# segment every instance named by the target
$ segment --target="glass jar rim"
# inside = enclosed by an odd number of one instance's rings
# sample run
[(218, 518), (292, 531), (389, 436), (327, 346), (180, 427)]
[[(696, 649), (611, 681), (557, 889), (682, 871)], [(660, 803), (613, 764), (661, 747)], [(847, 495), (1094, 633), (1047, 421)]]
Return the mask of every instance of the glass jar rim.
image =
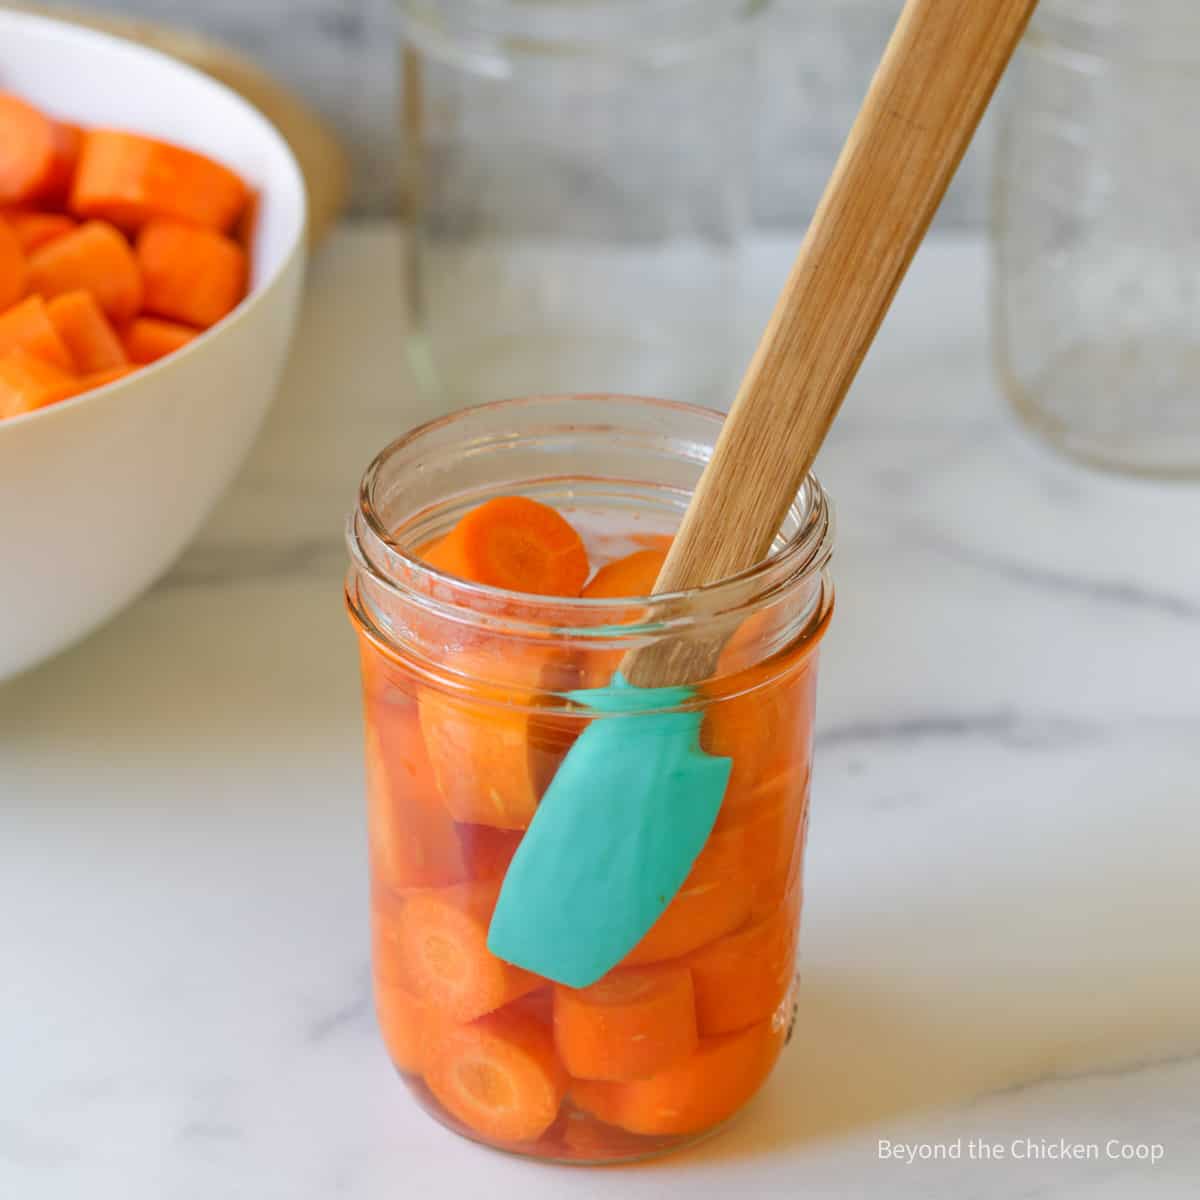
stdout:
[(760, 16), (772, 0), (572, 0), (571, 4), (556, 0), (395, 0), (403, 16), (405, 40), (431, 57), (495, 75), (509, 74), (514, 58), (551, 60), (593, 57), (639, 61), (658, 66), (685, 57)]
[[(419, 425), (385, 447), (368, 466), (360, 484), (357, 504), (347, 523), (346, 537), (354, 571), (364, 572), (374, 585), (402, 601), (414, 602), (447, 619), (497, 633), (602, 641), (610, 645), (656, 638), (677, 637), (709, 620), (743, 618), (762, 605), (799, 590), (821, 578), (833, 554), (834, 524), (831, 503), (815, 474), (806, 477), (793, 504), (795, 530), (762, 561), (726, 579), (682, 592), (612, 599), (534, 596), (456, 579), (421, 561), (397, 542), (377, 511), (376, 490), (386, 469), (400, 455), (473, 415), (519, 412), (529, 406), (603, 400), (646, 407), (664, 416), (699, 420), (711, 425), (714, 444), (725, 414), (686, 402), (603, 393), (513, 398), (465, 408)], [(823, 586), (813, 617), (814, 623), (825, 615), (832, 602), (829, 586)], [(365, 616), (348, 586), (348, 599), (361, 620)], [(445, 598), (446, 585), (466, 602)], [(638, 609), (641, 617), (635, 624), (629, 621), (631, 607)]]

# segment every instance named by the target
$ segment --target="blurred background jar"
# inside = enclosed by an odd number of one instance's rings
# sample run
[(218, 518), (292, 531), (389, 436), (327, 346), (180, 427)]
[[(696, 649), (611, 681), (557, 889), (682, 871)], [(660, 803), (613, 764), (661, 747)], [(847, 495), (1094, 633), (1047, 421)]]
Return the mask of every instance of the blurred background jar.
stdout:
[(414, 323), (412, 359), (422, 384), (447, 406), (522, 394), (587, 390), (656, 395), (711, 404), (726, 401), (741, 372), (735, 331), (738, 246), (747, 224), (758, 16), (766, 0), (400, 0), (404, 29), (402, 121), (405, 145), (403, 192), (413, 232), (406, 280)]
[(1000, 368), (1011, 401), (1028, 424), (1064, 451), (1102, 466), (1149, 474), (1200, 474), (1200, 122), (1200, 5), (1194, 0), (1044, 0), (1024, 48), (1001, 142), (993, 227), (996, 274), (994, 316)]

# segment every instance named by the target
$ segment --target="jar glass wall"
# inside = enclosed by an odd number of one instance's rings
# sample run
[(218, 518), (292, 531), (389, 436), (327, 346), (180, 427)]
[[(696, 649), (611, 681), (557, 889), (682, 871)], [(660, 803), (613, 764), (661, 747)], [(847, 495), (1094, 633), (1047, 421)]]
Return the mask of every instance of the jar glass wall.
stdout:
[(492, 0), (400, 0), (404, 23), (404, 197), (413, 232), (406, 280), (413, 319), (412, 360), (424, 385), (449, 405), (473, 404), (499, 396), (597, 388), (714, 403), (727, 400), (744, 364), (734, 361), (738, 247), (747, 222), (758, 15), (766, 0), (582, 0), (574, 3)]
[[(421, 1104), (437, 1119), (473, 1140), (531, 1157), (566, 1162), (608, 1162), (647, 1157), (706, 1135), (740, 1110), (768, 1076), (789, 1032), (803, 876), (818, 646), (833, 604), (827, 568), (833, 538), (828, 503), (814, 478), (805, 483), (770, 559), (730, 582), (674, 596), (600, 601), (521, 596), (455, 580), (421, 564), (414, 551), (447, 530), (464, 511), (495, 495), (523, 494), (555, 506), (582, 532), (594, 567), (672, 534), (717, 436), (721, 418), (699, 408), (606, 395), (511, 402), (471, 409), (417, 431), (389, 448), (368, 471), (350, 529), (349, 609), (360, 636), (367, 746), (374, 981), (379, 1024), (391, 1058)], [(507, 869), (562, 758), (588, 723), (626, 719), (581, 708), (577, 689), (604, 686), (627, 652), (679, 635), (724, 642), (718, 665), (676, 708), (697, 711), (704, 751), (733, 760), (718, 816), (685, 882), (644, 938), (597, 984), (580, 990), (557, 985), (503, 962), (487, 950), (487, 928)]]
[(997, 171), (993, 237), (995, 258), (994, 331), (1003, 381), (1016, 410), (1036, 431), (1069, 454), (1109, 467), (1153, 474), (1200, 474), (1200, 197), (1200, 162), (1190, 132), (1200, 111), (1200, 9), (1190, 0), (1044, 0), (1020, 58)]

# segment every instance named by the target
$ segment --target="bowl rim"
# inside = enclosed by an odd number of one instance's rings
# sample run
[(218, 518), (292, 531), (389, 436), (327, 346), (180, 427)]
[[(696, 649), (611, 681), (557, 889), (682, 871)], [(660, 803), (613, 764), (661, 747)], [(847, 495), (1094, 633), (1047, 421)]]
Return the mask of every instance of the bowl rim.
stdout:
[(38, 421), (47, 421), (109, 397), (149, 380), (200, 351), (210, 338), (251, 315), (279, 285), (298, 256), (304, 256), (309, 218), (309, 200), (306, 183), (295, 154), (281, 132), (262, 112), (233, 89), (208, 74), (161, 51), (119, 36), (51, 16), (0, 8), (0, 41), (7, 31), (35, 31), (84, 42), (92, 42), (130, 54), (158, 61), (162, 66), (189, 77), (197, 86), (222, 92), (281, 154), (287, 167), (288, 183), (299, 200), (299, 217), (291, 239), (260, 282), (252, 287), (236, 308), (177, 351), (153, 363), (141, 365), (133, 374), (71, 397), (16, 416), (0, 419), (0, 440)]

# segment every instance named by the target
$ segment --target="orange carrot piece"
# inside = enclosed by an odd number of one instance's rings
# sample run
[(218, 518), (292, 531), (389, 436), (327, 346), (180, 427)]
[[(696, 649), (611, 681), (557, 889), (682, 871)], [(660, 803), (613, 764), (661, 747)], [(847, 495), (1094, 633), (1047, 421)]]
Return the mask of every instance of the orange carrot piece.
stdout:
[(248, 202), (248, 189), (237, 174), (206, 156), (175, 145), (136, 134), (109, 130), (92, 130), (85, 134), (70, 197), (70, 207), (82, 216), (102, 218), (132, 232), (154, 219), (179, 220), (223, 232), (231, 230)]
[(779, 908), (768, 918), (729, 935), (697, 951), (686, 959), (694, 983), (698, 1026), (701, 1034), (707, 1036), (736, 1032), (772, 1016), (784, 1001), (795, 975), (796, 916)]
[(0, 216), (0, 311), (7, 310), (26, 294), (28, 280), (28, 268), (25, 253), (14, 229), (4, 216)]
[(49, 298), (82, 289), (91, 291), (110, 320), (120, 323), (132, 318), (141, 308), (143, 292), (141, 276), (132, 250), (126, 240), (113, 226), (101, 221), (90, 221), (46, 244), (32, 254), (29, 261), (29, 289)]
[[(701, 734), (701, 744), (708, 753), (734, 760), (723, 803), (722, 818), (755, 802), (765, 782), (785, 779), (790, 771), (806, 767), (810, 757), (815, 698), (817, 656), (808, 642), (736, 674), (739, 694), (712, 695)], [(717, 674), (730, 670), (726, 665), (745, 655), (743, 642), (755, 625), (752, 617), (723, 651)], [(732, 678), (721, 681), (725, 687), (733, 686)]]
[(74, 219), (64, 214), (17, 210), (2, 214), (15, 233), (26, 256), (56, 238), (72, 231), (76, 226)]
[(556, 1045), (567, 1072), (576, 1078), (615, 1081), (644, 1079), (687, 1057), (697, 1048), (698, 1038), (692, 978), (687, 967), (671, 966), (614, 970), (594, 985), (578, 990), (556, 985), (554, 992), (554, 1024)]
[(411, 893), (390, 905), (376, 907), (382, 930), (380, 961), (388, 963), (389, 977), (451, 1020), (469, 1021), (501, 1007), (540, 986), (538, 977), (500, 960), (487, 949), (487, 931), (501, 883), (497, 880), (466, 883), (447, 888)]
[(41, 296), (33, 294), (0, 315), (0, 353), (20, 348), (67, 372), (75, 371), (75, 364), (67, 346), (60, 335)]
[(22, 99), (7, 93), (0, 93), (0, 204), (18, 204), (40, 198), (54, 182), (60, 136), (55, 122)]
[(136, 257), (144, 281), (144, 305), (147, 312), (175, 321), (203, 328), (213, 325), (234, 309), (246, 294), (247, 264), (245, 252), (237, 243), (217, 232), (171, 221), (152, 221), (143, 228), (136, 242)]
[(397, 705), (378, 699), (368, 699), (365, 730), (367, 763), (369, 852), (373, 876), (382, 886), (398, 892), (413, 888), (438, 887), (461, 882), (466, 878), (466, 869), (456, 827), (438, 792), (427, 756), (413, 704)]
[(80, 394), (103, 387), (123, 379), (135, 373), (136, 367), (126, 364), (88, 373), (80, 376), (78, 385), (73, 394)]
[(75, 375), (21, 348), (15, 348), (0, 355), (0, 419), (28, 413), (65, 399), (77, 393), (80, 381)]
[(407, 1074), (420, 1074), (439, 1025), (439, 1017), (434, 1009), (411, 995), (401, 987), (377, 981), (374, 990), (376, 1017), (381, 1035), (394, 1065), (401, 1072)]
[(423, 688), (419, 698), (420, 723), (437, 786), (451, 815), (459, 822), (492, 826), (499, 829), (520, 830), (527, 828), (537, 808), (540, 793), (531, 752), (530, 715), (518, 709)]
[(138, 317), (125, 328), (123, 340), (125, 351), (131, 361), (143, 365), (151, 363), (172, 353), (188, 344), (197, 337), (199, 331), (184, 325), (150, 317)]
[(459, 838), (471, 878), (478, 880), (489, 879), (503, 879), (521, 841), (522, 833), (478, 824), (461, 824), (458, 828)]
[(642, 549), (651, 549), (660, 551), (665, 555), (670, 549), (674, 539), (673, 535), (658, 533), (645, 533), (637, 532), (630, 535), (628, 541)]
[(701, 1039), (696, 1052), (674, 1066), (646, 1080), (621, 1083), (575, 1080), (571, 1086), (571, 1097), (577, 1106), (606, 1122), (636, 1133), (655, 1136), (692, 1134), (708, 1130), (736, 1113), (761, 1088), (782, 1050), (785, 1032), (768, 1020), (737, 1033)]
[(261, 208), (261, 193), (257, 190), (251, 190), (243, 212), (236, 224), (233, 234), (234, 238), (246, 252), (248, 256), (252, 255), (257, 231)]
[(637, 551), (600, 568), (582, 592), (584, 598), (607, 599), (645, 597), (651, 594), (666, 557), (666, 551), (648, 548)]
[(546, 1027), (526, 1012), (514, 1009), (485, 1016), (473, 1023), (441, 1032), (427, 1059), (424, 1076), (432, 1093), (450, 1115), (485, 1140), (508, 1144), (534, 1141), (553, 1124), (566, 1093), (567, 1077), (555, 1054), (553, 1039)]
[(69, 352), (76, 370), (85, 374), (106, 371), (128, 365), (128, 360), (118, 336), (91, 292), (82, 290), (58, 295), (46, 305), (46, 312), (61, 340)]
[(572, 597), (579, 595), (590, 573), (586, 550), (577, 532), (555, 509), (526, 497), (514, 496), (491, 499), (466, 514), (446, 537), (432, 550), (431, 565), (470, 581), (526, 594)]
[(39, 194), (39, 199), (44, 203), (57, 207), (65, 205), (70, 193), (83, 141), (83, 130), (76, 124), (55, 121), (53, 159), (48, 176)]
[(753, 876), (748, 876), (745, 858), (745, 835), (740, 827), (712, 834), (680, 890), (654, 925), (623, 962), (624, 966), (644, 965), (679, 958), (741, 926), (749, 917), (753, 896)]

